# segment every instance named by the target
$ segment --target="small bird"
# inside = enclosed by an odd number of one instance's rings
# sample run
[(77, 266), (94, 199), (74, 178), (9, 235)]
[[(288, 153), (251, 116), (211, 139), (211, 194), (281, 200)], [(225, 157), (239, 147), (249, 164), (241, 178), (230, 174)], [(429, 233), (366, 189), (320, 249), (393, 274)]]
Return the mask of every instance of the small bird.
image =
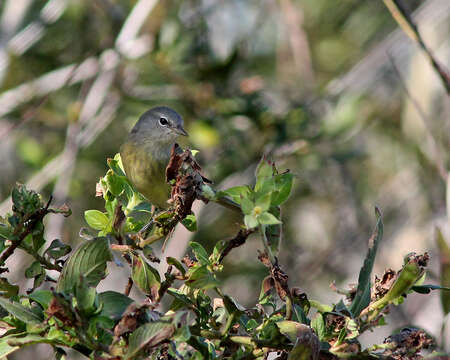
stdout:
[(136, 124), (131, 131), (127, 139), (120, 149), (121, 158), (127, 177), (139, 192), (156, 207), (162, 209), (168, 208), (167, 200), (169, 199), (170, 187), (166, 182), (165, 171), (169, 161), (172, 147), (179, 136), (189, 136), (183, 127), (183, 119), (176, 111), (168, 107), (161, 106), (150, 109), (141, 116)]

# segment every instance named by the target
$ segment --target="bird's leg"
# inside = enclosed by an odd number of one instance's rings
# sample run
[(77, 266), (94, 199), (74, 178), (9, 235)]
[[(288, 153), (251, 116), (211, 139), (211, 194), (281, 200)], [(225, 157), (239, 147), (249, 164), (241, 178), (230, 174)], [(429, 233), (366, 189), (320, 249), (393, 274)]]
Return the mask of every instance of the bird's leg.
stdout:
[(153, 223), (154, 225), (153, 217), (147, 224), (142, 227), (138, 234), (143, 238), (145, 239), (149, 234), (150, 229), (151, 230)]
[(150, 220), (147, 224), (142, 227), (138, 234), (144, 239), (146, 239), (149, 234), (150, 229), (151, 230), (153, 223), (154, 225), (154, 220), (153, 220), (157, 210), (155, 206), (152, 203), (151, 210), (151, 216)]

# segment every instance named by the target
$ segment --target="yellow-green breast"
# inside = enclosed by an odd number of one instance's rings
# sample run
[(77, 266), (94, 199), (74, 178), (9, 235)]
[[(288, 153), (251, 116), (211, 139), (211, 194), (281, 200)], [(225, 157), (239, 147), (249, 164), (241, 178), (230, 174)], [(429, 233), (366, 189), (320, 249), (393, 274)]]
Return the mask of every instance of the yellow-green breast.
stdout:
[(153, 205), (164, 209), (168, 207), (167, 201), (170, 194), (170, 187), (165, 180), (165, 172), (170, 156), (170, 144), (151, 144), (133, 141), (132, 139), (128, 139), (122, 146), (120, 152), (123, 165), (128, 178), (139, 192), (145, 196)]

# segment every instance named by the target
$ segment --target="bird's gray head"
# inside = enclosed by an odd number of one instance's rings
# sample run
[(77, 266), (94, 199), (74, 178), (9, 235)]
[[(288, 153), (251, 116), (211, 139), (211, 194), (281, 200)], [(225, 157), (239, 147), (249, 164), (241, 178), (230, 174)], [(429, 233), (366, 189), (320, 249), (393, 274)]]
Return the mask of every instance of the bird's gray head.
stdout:
[(151, 141), (164, 141), (169, 142), (174, 141), (179, 135), (188, 136), (187, 132), (183, 129), (183, 119), (176, 111), (168, 107), (162, 106), (150, 109), (141, 116), (131, 132), (131, 136), (135, 136)]

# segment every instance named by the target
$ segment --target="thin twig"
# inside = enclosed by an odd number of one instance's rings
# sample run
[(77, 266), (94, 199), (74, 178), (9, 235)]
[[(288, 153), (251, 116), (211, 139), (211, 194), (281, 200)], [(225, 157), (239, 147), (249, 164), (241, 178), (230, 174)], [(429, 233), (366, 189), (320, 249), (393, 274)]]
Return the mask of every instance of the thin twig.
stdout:
[(425, 54), (432, 66), (436, 71), (442, 82), (445, 88), (448, 95), (450, 95), (450, 77), (449, 73), (436, 59), (426, 45), (418, 30), (418, 29), (414, 21), (398, 0), (382, 0), (391, 13), (393, 17), (399, 25), (411, 39), (417, 43)]
[(230, 253), (232, 249), (236, 248), (244, 244), (246, 241), (249, 235), (255, 231), (255, 230), (240, 229), (238, 233), (235, 237), (228, 241), (226, 246), (223, 250), (219, 258), (219, 263), (221, 263), (226, 256)]
[[(381, 84), (383, 92), (377, 92), (377, 94), (387, 97), (391, 95), (390, 89), (383, 80), (386, 73), (385, 69), (388, 64), (386, 57), (386, 51), (391, 51), (397, 62), (402, 64), (406, 63), (412, 48), (412, 43), (405, 40), (405, 34), (403, 30), (399, 28), (387, 35), (385, 39), (369, 50), (366, 55), (346, 72), (337, 78), (331, 81), (326, 87), (329, 94), (334, 95), (338, 95), (344, 92), (361, 93), (369, 91), (376, 91)], [(421, 2), (420, 6), (412, 13), (412, 17), (415, 23), (421, 26), (437, 26), (441, 24), (445, 27), (444, 23), (450, 14), (450, 2), (439, 0), (428, 0)]]
[(37, 102), (38, 103), (25, 113), (21, 120), (12, 124), (0, 134), (0, 140), (1, 140), (7, 136), (10, 132), (17, 128), (21, 126), (30, 120), (35, 117), (35, 116), (39, 110), (47, 101), (49, 97), (48, 94), (41, 99)]
[[(78, 138), (83, 130), (83, 126), (92, 126), (91, 122), (95, 120), (97, 114), (104, 103), (106, 96), (115, 77), (116, 73), (116, 66), (118, 62), (118, 56), (106, 52), (102, 54), (102, 65), (99, 74), (94, 82), (89, 88), (89, 90), (83, 100), (83, 106), (79, 115), (78, 121), (70, 123), (67, 128), (64, 148), (62, 152), (62, 160), (68, 164), (64, 172), (60, 173), (53, 190), (56, 202), (62, 202), (66, 200), (77, 159), (77, 156), (81, 147), (81, 143)], [(63, 219), (59, 217), (55, 217), (49, 216), (46, 234), (51, 238), (60, 238), (63, 226)]]
[[(307, 35), (302, 27), (303, 23), (303, 14), (298, 6), (297, 6), (290, 0), (282, 0), (280, 3), (280, 7), (288, 33), (288, 39), (290, 44), (292, 55), (293, 63), (295, 67), (295, 74), (300, 74), (300, 79), (308, 89), (313, 89), (315, 85), (315, 77), (312, 64)], [(297, 82), (299, 78), (292, 79)]]
[(54, 264), (49, 261), (44, 257), (40, 255), (37, 253), (33, 253), (32, 255), (42, 266), (43, 264), (45, 268), (49, 270), (54, 270), (60, 272), (62, 271), (62, 267), (56, 263)]
[(175, 279), (175, 277), (172, 273), (172, 269), (173, 269), (172, 265), (169, 265), (165, 273), (165, 279), (161, 284), (160, 288), (158, 292), (158, 301), (160, 301), (164, 295), (167, 290), (171, 287)]
[(127, 284), (124, 291), (124, 295), (129, 296), (130, 293), (133, 285), (133, 281), (131, 277), (129, 277)]
[(277, 264), (277, 261), (270, 248), (267, 237), (266, 232), (266, 227), (263, 225), (259, 225), (259, 230), (264, 247), (267, 254), (269, 258), (271, 264), (274, 266)]
[(448, 173), (445, 167), (444, 162), (437, 143), (432, 133), (431, 128), (431, 122), (425, 112), (422, 108), (418, 102), (411, 94), (407, 87), (397, 66), (396, 65), (394, 60), (391, 55), (387, 53), (389, 59), (403, 89), (408, 98), (411, 102), (418, 113), (423, 122), (428, 136), (427, 136), (432, 146), (434, 154), (434, 158), (435, 164), (441, 177), (445, 182), (447, 181)]

